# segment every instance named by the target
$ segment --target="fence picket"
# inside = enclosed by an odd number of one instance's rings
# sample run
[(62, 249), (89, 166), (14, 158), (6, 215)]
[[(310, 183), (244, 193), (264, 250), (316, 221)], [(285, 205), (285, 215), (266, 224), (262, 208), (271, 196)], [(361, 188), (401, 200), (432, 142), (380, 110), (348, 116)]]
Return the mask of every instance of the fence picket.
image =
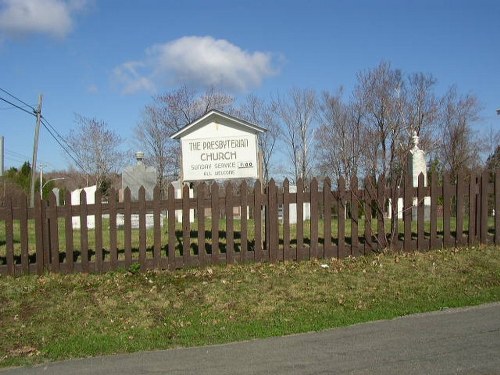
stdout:
[(283, 183), (283, 204), (282, 209), (283, 231), (283, 249), (284, 259), (288, 260), (292, 259), (297, 260), (297, 253), (295, 249), (292, 254), (292, 250), (290, 246), (290, 205), (291, 201), (289, 189), (289, 180), (285, 179)]
[(345, 240), (345, 216), (346, 212), (345, 201), (345, 179), (342, 177), (340, 177), (338, 183), (338, 196), (337, 201), (338, 223), (338, 254), (339, 258), (344, 258), (348, 255), (346, 251)]
[(261, 183), (258, 179), (254, 185), (254, 226), (255, 230), (254, 237), (254, 258), (256, 262), (261, 261), (262, 257), (262, 187)]
[(175, 221), (175, 193), (173, 185), (169, 184), (167, 192), (167, 201), (168, 239), (168, 260), (167, 264), (169, 269), (176, 269), (176, 244)]
[(322, 253), (320, 257), (318, 250), (318, 242), (319, 238), (318, 227), (319, 220), (318, 197), (318, 182), (316, 178), (313, 178), (310, 184), (310, 216), (311, 214), (310, 223), (310, 255), (312, 259), (323, 258)]
[(469, 188), (469, 215), (468, 238), (468, 242), (469, 246), (475, 244), (476, 232), (475, 233), (476, 225), (476, 214), (475, 216), (476, 208), (476, 176), (472, 173), (470, 177)]
[(160, 267), (161, 257), (161, 232), (162, 228), (161, 215), (161, 190), (159, 185), (156, 185), (153, 191), (153, 229), (154, 233), (153, 261), (153, 265), (156, 269)]
[(7, 198), (6, 207), (7, 213), (5, 221), (5, 226), (6, 248), (6, 254), (7, 272), (11, 275), (15, 275), (14, 250), (14, 228), (13, 223), (14, 219), (13, 212), (13, 206), (12, 197)]
[(359, 222), (359, 211), (358, 184), (358, 180), (354, 175), (350, 182), (350, 187), (351, 217), (351, 255), (357, 256), (361, 254), (359, 246), (358, 228)]
[(212, 262), (217, 265), (220, 261), (219, 235), (219, 221), (220, 217), (219, 198), (219, 186), (215, 181), (211, 187), (211, 199), (212, 203), (211, 210), (212, 219), (211, 221), (212, 239), (211, 254)]
[(404, 184), (403, 210), (404, 230), (404, 251), (412, 251), (412, 227), (411, 229), (412, 221), (413, 197), (413, 183), (409, 173), (405, 175)]
[(304, 215), (303, 211), (304, 207), (304, 185), (303, 181), (300, 177), (297, 182), (296, 202), (297, 216), (296, 232), (297, 254), (297, 259), (302, 260), (309, 259), (308, 253), (306, 256), (306, 250), (304, 244), (304, 220), (303, 222)]
[(429, 244), (425, 238), (424, 216), (424, 212), (425, 206), (424, 207), (425, 200), (424, 202), (425, 197), (424, 190), (424, 176), (421, 172), (418, 177), (417, 198), (417, 250), (422, 251), (429, 248)]
[(54, 272), (60, 272), (59, 247), (58, 220), (57, 207), (55, 195), (51, 192), (49, 196), (47, 211), (47, 219), (49, 238), (50, 264), (50, 270)]
[(95, 236), (95, 258), (96, 272), (103, 272), (103, 263), (104, 259), (103, 252), (103, 238), (102, 209), (102, 194), (100, 190), (97, 190), (95, 194), (95, 230), (94, 232)]
[(233, 185), (229, 181), (225, 187), (225, 203), (226, 225), (226, 260), (227, 264), (233, 264), (235, 260), (234, 237), (234, 221), (233, 198)]
[(185, 184), (182, 190), (182, 236), (183, 240), (182, 249), (182, 260), (184, 266), (189, 266), (191, 263), (191, 256), (190, 221), (190, 192), (189, 185)]
[(88, 213), (86, 192), (82, 189), (80, 196), (80, 248), (81, 258), (82, 272), (87, 273), (90, 271), (89, 266), (89, 259), (88, 236), (87, 215)]
[(70, 273), (74, 273), (74, 246), (72, 213), (71, 191), (66, 191), (64, 202), (64, 206), (65, 232), (65, 242), (66, 248), (65, 252), (66, 254), (65, 258), (66, 262), (66, 272)]
[(385, 249), (388, 246), (386, 234), (384, 213), (386, 193), (385, 195), (385, 180), (382, 176), (377, 183), (377, 203), (376, 207), (377, 217), (377, 240), (379, 248)]
[(465, 194), (463, 186), (465, 178), (462, 173), (459, 173), (457, 178), (456, 191), (456, 246), (465, 244), (463, 236), (464, 216), (464, 208)]
[(138, 198), (139, 210), (138, 214), (139, 218), (139, 263), (142, 271), (147, 268), (146, 265), (146, 209), (145, 190), (144, 186), (140, 186), (138, 193)]
[(272, 178), (268, 184), (267, 197), (267, 205), (266, 210), (268, 230), (268, 241), (267, 245), (269, 256), (269, 261), (272, 262), (282, 259), (282, 256), (278, 255), (279, 238), (278, 227), (278, 209), (277, 200), (278, 202), (277, 188), (274, 180)]
[(323, 254), (325, 258), (330, 258), (335, 257), (334, 251), (332, 243), (332, 230), (331, 226), (332, 222), (332, 202), (331, 181), (329, 178), (325, 178), (323, 185), (323, 218), (324, 222), (323, 229), (324, 235)]
[(198, 261), (200, 265), (205, 265), (207, 262), (207, 256), (205, 244), (206, 239), (205, 236), (205, 209), (206, 189), (206, 185), (204, 181), (197, 186), (197, 212), (198, 234), (197, 238), (198, 242)]
[(118, 264), (117, 233), (117, 214), (116, 203), (117, 201), (116, 190), (112, 189), (109, 192), (108, 200), (109, 214), (109, 232), (110, 250), (109, 248), (110, 256), (110, 266), (112, 270), (116, 270)]
[(248, 187), (245, 179), (240, 186), (240, 205), (241, 209), (240, 230), (240, 261), (245, 263), (248, 259), (248, 222), (247, 218), (248, 212)]
[(495, 237), (494, 235), (496, 245), (500, 245), (500, 169), (497, 169), (495, 175), (494, 183), (495, 205), (495, 213), (494, 217), (495, 221)]
[(439, 192), (437, 182), (438, 177), (437, 173), (430, 175), (431, 182), (430, 191), (431, 202), (430, 215), (430, 240), (431, 244), (430, 245), (432, 249), (439, 248), (439, 242), (437, 236), (437, 205)]
[(480, 214), (480, 242), (484, 244), (488, 243), (488, 197), (489, 199), (488, 193), (489, 171), (484, 171), (480, 177), (480, 210), (479, 208)]
[(127, 269), (132, 263), (132, 248), (131, 237), (132, 233), (131, 220), (132, 211), (131, 210), (131, 192), (129, 186), (124, 189), (124, 233), (124, 244), (125, 266)]
[(20, 198), (20, 215), (19, 219), (20, 225), (20, 234), (21, 256), (21, 268), (23, 273), (27, 275), (30, 271), (29, 258), (29, 242), (28, 219), (28, 214), (27, 199), (24, 193)]
[(42, 201), (38, 199), (35, 199), (34, 206), (34, 217), (35, 225), (36, 247), (36, 264), (37, 274), (39, 275), (43, 274), (45, 265), (44, 264), (44, 251), (43, 230), (44, 232), (43, 223)]
[(366, 255), (373, 251), (372, 234), (372, 199), (373, 194), (372, 189), (373, 184), (371, 177), (366, 177), (364, 183), (364, 205), (363, 203), (365, 217), (364, 244), (364, 254)]

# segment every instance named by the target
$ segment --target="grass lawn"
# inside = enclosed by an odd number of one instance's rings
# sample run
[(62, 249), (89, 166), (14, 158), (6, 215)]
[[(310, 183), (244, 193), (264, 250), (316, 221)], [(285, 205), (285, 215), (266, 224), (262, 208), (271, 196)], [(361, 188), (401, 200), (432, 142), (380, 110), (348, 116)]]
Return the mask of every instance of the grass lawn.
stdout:
[(271, 264), (246, 264), (174, 271), (155, 271), (139, 273), (132, 269), (100, 275), (90, 274), (0, 277), (0, 366), (29, 365), (48, 361), (108, 354), (220, 343), (319, 330), (379, 319), (385, 319), (408, 314), (500, 300), (500, 248), (492, 246), (433, 251), (422, 253), (384, 253), (365, 257)]

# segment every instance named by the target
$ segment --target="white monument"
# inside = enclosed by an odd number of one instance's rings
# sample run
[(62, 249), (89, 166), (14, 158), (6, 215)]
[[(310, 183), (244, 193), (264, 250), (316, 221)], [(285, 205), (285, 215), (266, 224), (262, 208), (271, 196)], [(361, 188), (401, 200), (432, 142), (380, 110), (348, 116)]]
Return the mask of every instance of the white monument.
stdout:
[[(427, 167), (425, 157), (425, 152), (419, 148), (419, 138), (416, 132), (413, 132), (412, 138), (413, 140), (413, 147), (410, 151), (409, 173), (412, 178), (412, 183), (413, 187), (418, 187), (418, 178), (421, 172), (424, 178), (424, 186), (427, 186)], [(424, 215), (426, 219), (429, 217), (430, 211), (430, 197), (424, 197)], [(402, 219), (404, 209), (403, 198), (398, 198), (398, 219)], [(418, 197), (413, 197), (413, 202), (412, 213), (413, 219), (416, 219), (418, 203)], [(391, 213), (391, 209), (389, 206), (389, 214)]]

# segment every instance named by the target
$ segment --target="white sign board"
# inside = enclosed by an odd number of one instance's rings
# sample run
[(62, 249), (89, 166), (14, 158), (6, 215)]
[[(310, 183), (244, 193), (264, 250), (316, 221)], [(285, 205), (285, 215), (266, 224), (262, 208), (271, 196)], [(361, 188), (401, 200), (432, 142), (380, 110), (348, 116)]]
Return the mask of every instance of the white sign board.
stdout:
[(213, 138), (193, 139), (181, 139), (182, 149), (183, 179), (186, 181), (219, 179), (238, 178), (258, 178), (257, 145), (257, 136), (253, 134), (246, 135), (242, 134), (237, 136), (221, 136)]

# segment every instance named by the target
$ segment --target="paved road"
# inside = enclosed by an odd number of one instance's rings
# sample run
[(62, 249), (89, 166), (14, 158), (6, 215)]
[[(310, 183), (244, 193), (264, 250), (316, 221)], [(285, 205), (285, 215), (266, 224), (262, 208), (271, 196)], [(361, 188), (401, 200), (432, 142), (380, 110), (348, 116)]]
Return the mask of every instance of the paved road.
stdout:
[(149, 374), (205, 374), (209, 375), (234, 374), (453, 374), (500, 374), (500, 303), (468, 308), (453, 309), (432, 313), (414, 315), (387, 321), (380, 321), (320, 332), (223, 345), (112, 356), (61, 362), (33, 368), (22, 368), (0, 371), (0, 375), (29, 374), (78, 374), (106, 375)]

